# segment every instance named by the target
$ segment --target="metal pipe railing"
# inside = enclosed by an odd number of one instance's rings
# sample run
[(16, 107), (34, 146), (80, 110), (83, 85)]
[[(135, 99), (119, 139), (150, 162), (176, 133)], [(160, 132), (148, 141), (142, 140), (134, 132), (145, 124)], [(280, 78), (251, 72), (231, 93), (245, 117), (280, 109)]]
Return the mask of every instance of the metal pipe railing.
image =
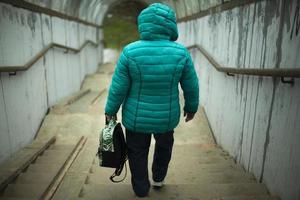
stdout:
[(265, 69), (257, 68), (239, 68), (225, 67), (218, 63), (201, 45), (197, 44), (196, 45), (192, 45), (187, 47), (187, 49), (191, 50), (192, 49), (196, 49), (200, 51), (212, 65), (217, 71), (226, 73), (229, 75), (239, 74), (244, 75), (263, 76), (276, 77), (280, 77), (283, 83), (290, 83), (292, 82), (283, 79), (287, 77), (292, 78), (300, 78), (300, 68), (263, 68)]
[(100, 43), (104, 42), (102, 40), (97, 43), (94, 43), (96, 42), (90, 40), (86, 40), (78, 49), (71, 47), (55, 43), (52, 43), (48, 45), (43, 49), (39, 52), (25, 64), (24, 65), (16, 66), (0, 66), (0, 72), (6, 72), (15, 73), (18, 71), (25, 71), (29, 69), (32, 66), (41, 58), (51, 49), (54, 48), (58, 48), (63, 49), (69, 51), (71, 51), (75, 53), (79, 53), (86, 45), (90, 44), (96, 47), (98, 47)]

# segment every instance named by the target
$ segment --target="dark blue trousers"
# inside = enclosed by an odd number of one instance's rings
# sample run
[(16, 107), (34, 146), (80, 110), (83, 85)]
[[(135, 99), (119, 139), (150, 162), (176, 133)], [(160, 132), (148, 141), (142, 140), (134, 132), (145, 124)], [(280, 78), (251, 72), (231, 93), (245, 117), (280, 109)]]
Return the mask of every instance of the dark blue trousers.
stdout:
[[(148, 174), (148, 157), (149, 149), (151, 141), (151, 134), (140, 133), (136, 133), (126, 129), (126, 139), (128, 150), (128, 157), (130, 169), (132, 175), (131, 180), (133, 189), (136, 195), (142, 197), (147, 195), (150, 188), (150, 184)], [(159, 182), (164, 180), (167, 173), (168, 167), (169, 162), (171, 158), (172, 150), (174, 139), (173, 135), (174, 131), (164, 133), (154, 134), (155, 141), (156, 141), (154, 154), (153, 158), (152, 169), (152, 175), (153, 181)]]

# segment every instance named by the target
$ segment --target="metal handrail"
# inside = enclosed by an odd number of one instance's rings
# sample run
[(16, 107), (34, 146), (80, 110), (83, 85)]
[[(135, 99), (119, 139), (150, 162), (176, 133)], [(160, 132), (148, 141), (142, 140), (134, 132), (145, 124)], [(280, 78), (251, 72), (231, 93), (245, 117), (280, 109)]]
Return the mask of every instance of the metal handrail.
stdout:
[[(207, 59), (217, 71), (226, 73), (229, 75), (239, 74), (244, 75), (262, 76), (279, 77), (283, 78), (285, 77), (296, 78), (300, 78), (300, 67), (299, 69), (295, 68), (268, 68), (270, 69), (263, 68), (265, 69), (257, 68), (239, 68), (225, 67), (220, 65), (201, 45), (197, 44), (196, 45), (192, 45), (187, 47), (187, 49), (191, 50), (192, 49), (196, 49), (200, 51)], [(288, 81), (282, 79), (282, 82), (290, 83)]]
[(25, 71), (29, 69), (32, 66), (52, 48), (59, 48), (64, 49), (68, 51), (73, 51), (71, 52), (77, 53), (81, 51), (87, 44), (90, 44), (96, 47), (98, 47), (101, 42), (102, 44), (102, 40), (97, 43), (93, 41), (89, 40), (86, 40), (78, 49), (71, 47), (63, 45), (56, 43), (52, 43), (48, 45), (38, 53), (24, 65), (16, 66), (0, 66), (0, 72), (10, 72)]

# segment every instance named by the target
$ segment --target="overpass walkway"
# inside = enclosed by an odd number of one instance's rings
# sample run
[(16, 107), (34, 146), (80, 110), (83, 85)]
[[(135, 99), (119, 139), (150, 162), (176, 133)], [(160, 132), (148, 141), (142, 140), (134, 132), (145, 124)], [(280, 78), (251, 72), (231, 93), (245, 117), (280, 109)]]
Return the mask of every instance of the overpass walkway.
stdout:
[[(107, 200), (136, 199), (131, 187), (130, 172), (124, 182), (117, 184), (110, 183), (109, 177), (114, 170), (106, 168), (100, 168), (95, 154), (98, 146), (98, 135), (104, 124), (104, 107), (107, 95), (107, 91), (113, 71), (113, 64), (100, 65), (97, 73), (87, 76), (82, 85), (81, 91), (63, 100), (53, 107), (46, 116), (37, 136), (34, 142), (20, 151), (0, 167), (1, 194), (0, 199), (80, 199), (84, 200), (91, 199)], [(194, 120), (186, 123), (181, 119), (179, 126), (175, 130), (175, 141), (173, 155), (166, 181), (166, 186), (159, 191), (151, 190), (149, 196), (145, 199), (196, 200), (274, 200), (278, 198), (270, 196), (264, 184), (258, 183), (252, 175), (245, 172), (241, 166), (237, 165), (231, 157), (218, 146), (214, 141), (202, 108)], [(153, 148), (153, 139), (149, 156), (149, 167), (152, 162)]]

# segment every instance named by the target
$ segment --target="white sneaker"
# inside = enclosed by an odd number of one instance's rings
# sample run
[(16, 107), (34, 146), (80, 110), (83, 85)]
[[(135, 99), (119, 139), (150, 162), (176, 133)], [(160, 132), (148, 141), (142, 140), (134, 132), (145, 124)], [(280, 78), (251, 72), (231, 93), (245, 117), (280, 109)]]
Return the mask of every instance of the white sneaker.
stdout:
[(153, 185), (154, 188), (158, 189), (162, 187), (163, 187), (164, 183), (164, 181), (158, 182), (153, 181), (152, 185)]

